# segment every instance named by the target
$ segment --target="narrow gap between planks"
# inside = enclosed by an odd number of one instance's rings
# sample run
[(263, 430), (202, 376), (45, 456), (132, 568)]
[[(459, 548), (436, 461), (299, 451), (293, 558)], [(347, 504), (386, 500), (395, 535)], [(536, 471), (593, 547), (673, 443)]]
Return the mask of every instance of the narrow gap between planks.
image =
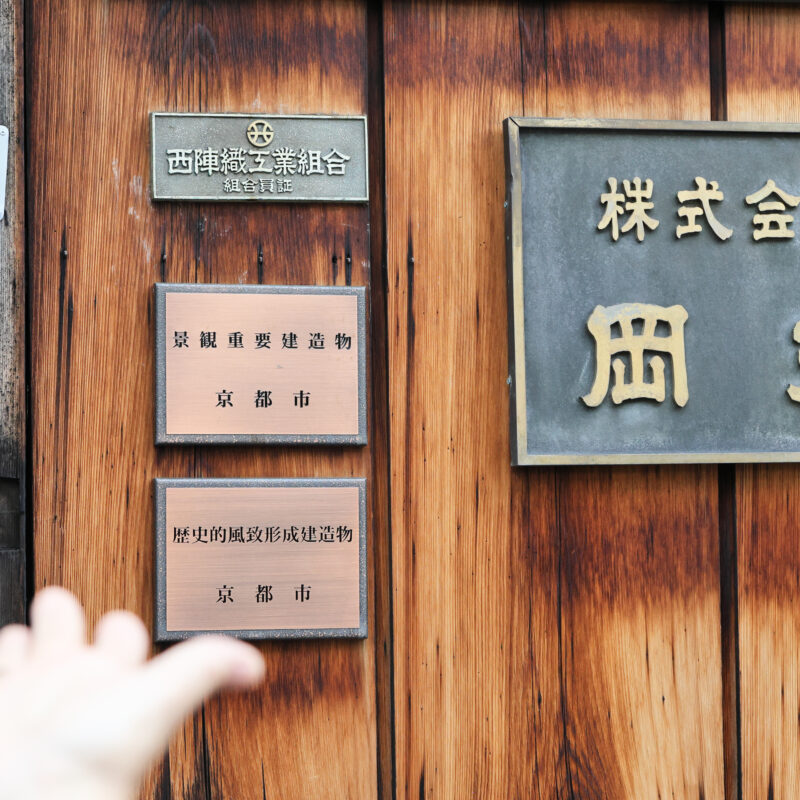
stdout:
[(370, 323), (372, 414), (372, 494), (373, 514), (372, 542), (374, 585), (375, 698), (376, 706), (377, 787), (379, 800), (395, 800), (397, 796), (394, 649), (393, 582), (391, 512), (391, 476), (388, 344), (388, 296), (385, 143), (385, 113), (384, 16), (382, 3), (368, 3), (366, 9), (367, 39), (367, 105), (369, 148), (370, 199), (369, 203), (371, 300)]
[[(739, 658), (738, 582), (736, 493), (736, 465), (718, 465), (718, 505), (720, 573), (720, 602), (722, 681), (723, 755), (725, 800), (739, 800), (742, 796)], [(725, 4), (710, 3), (708, 7), (710, 112), (712, 121), (723, 121), (727, 119), (727, 109)]]

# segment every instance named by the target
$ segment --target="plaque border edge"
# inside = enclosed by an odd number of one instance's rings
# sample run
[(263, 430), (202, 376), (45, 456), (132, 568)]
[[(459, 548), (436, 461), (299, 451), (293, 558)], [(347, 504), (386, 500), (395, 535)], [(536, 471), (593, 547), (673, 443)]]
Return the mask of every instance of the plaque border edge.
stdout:
[(641, 120), (602, 118), (556, 118), (509, 116), (503, 122), (506, 159), (506, 251), (508, 278), (509, 336), (509, 365), (511, 466), (568, 466), (751, 463), (800, 463), (800, 452), (788, 451), (717, 452), (621, 453), (612, 452), (575, 454), (530, 452), (527, 438), (527, 398), (525, 381), (523, 272), (522, 175), (520, 129), (551, 129), (655, 131), (725, 133), (741, 133), (758, 135), (783, 134), (800, 135), (800, 123), (691, 120)]
[[(154, 440), (156, 446), (173, 445), (207, 445), (366, 446), (368, 442), (367, 407), (367, 331), (366, 286), (283, 285), (249, 284), (204, 284), (156, 282), (154, 286), (155, 306), (155, 352), (155, 425)], [(358, 363), (358, 431), (354, 434), (173, 434), (167, 432), (166, 415), (166, 294), (171, 291), (186, 293), (275, 294), (355, 295), (357, 299), (357, 330), (359, 350)]]
[[(153, 639), (157, 643), (166, 643), (184, 640), (198, 636), (217, 634), (255, 641), (314, 639), (355, 639), (364, 640), (369, 637), (368, 623), (367, 492), (367, 481), (366, 477), (340, 478), (168, 478), (158, 477), (153, 479), (155, 516), (154, 533), (155, 543), (155, 591)], [(357, 487), (359, 491), (359, 626), (354, 628), (313, 628), (251, 629), (174, 631), (167, 629), (166, 620), (167, 605), (166, 590), (166, 489), (173, 487), (198, 488), (208, 487), (235, 488), (328, 487), (345, 487)]]
[[(233, 112), (189, 112), (149, 111), (150, 125), (150, 160), (151, 188), (150, 195), (152, 202), (190, 202), (223, 203), (288, 204), (299, 203), (314, 204), (318, 203), (329, 204), (368, 204), (370, 185), (368, 131), (368, 120), (366, 114), (284, 114)], [(187, 195), (173, 195), (159, 194), (156, 187), (155, 152), (155, 133), (156, 117), (229, 117), (250, 118), (259, 117), (285, 119), (356, 120), (362, 122), (363, 128), (365, 163), (364, 190), (363, 196), (353, 197), (336, 197), (326, 198), (297, 196), (276, 198), (255, 196), (251, 197), (218, 197)]]

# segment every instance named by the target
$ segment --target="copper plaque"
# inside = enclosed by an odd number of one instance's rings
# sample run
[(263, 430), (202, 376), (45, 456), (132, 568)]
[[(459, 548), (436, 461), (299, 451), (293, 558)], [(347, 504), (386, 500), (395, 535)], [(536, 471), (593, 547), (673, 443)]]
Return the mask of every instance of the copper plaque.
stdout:
[(365, 291), (363, 287), (269, 286), (177, 284), (156, 284), (156, 415), (155, 438), (157, 444), (180, 443), (366, 444), (366, 426)]
[(249, 639), (334, 637), (366, 638), (366, 479), (155, 479), (156, 526), (156, 641), (178, 640), (198, 633), (221, 632)]

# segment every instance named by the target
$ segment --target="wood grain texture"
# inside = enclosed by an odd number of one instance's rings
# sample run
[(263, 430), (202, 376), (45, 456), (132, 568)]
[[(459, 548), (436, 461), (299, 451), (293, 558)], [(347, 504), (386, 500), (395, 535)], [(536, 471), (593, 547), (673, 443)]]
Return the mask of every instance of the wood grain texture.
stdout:
[(23, 8), (21, 0), (0, 0), (0, 62), (3, 66), (0, 76), (0, 122), (9, 129), (5, 214), (0, 226), (0, 624), (25, 621), (26, 571), (24, 519), (26, 470), (25, 399), (25, 231), (24, 160)]
[[(723, 767), (717, 478), (714, 466), (564, 470), (558, 474), (557, 497), (560, 544), (559, 594), (568, 786), (576, 797), (620, 798), (723, 798)], [(709, 119), (708, 11), (703, 5), (589, 3), (551, 5), (547, 15), (545, 48), (547, 55), (547, 112), (549, 116)]]
[(397, 797), (528, 798), (549, 784), (557, 766), (557, 653), (552, 639), (533, 654), (532, 628), (552, 627), (554, 597), (546, 597), (552, 581), (537, 586), (538, 571), (554, 564), (546, 534), (532, 545), (525, 528), (552, 526), (553, 510), (545, 501), (549, 477), (511, 471), (509, 466), (506, 315), (503, 203), (505, 188), (502, 134), (502, 118), (523, 111), (517, 4), (399, 3), (384, 5), (390, 431)]
[(8, 166), (4, 217), (0, 225), (0, 452), (0, 478), (17, 479), (21, 478), (22, 450), (24, 443), (24, 385), (25, 237), (23, 75), (23, 34), (22, 3), (18, 0), (0, 0), (0, 63), (3, 67), (0, 77), (0, 123), (9, 129)]
[(377, 716), (378, 800), (389, 800), (396, 797), (395, 767), (393, 613), (389, 475), (389, 418), (388, 395), (389, 386), (387, 328), (387, 275), (385, 181), (385, 114), (383, 29), (384, 29), (383, 3), (367, 3), (368, 132), (370, 189), (370, 236), (372, 308), (370, 340), (371, 344), (371, 393), (368, 399), (369, 425), (372, 444), (372, 504), (374, 595), (375, 685)]
[[(122, 4), (37, 3), (32, 10), (31, 67), (37, 78), (30, 94), (32, 124), (53, 136), (34, 139), (32, 151), (32, 214), (34, 418), (36, 585), (59, 582), (78, 592), (93, 622), (107, 608), (121, 605), (152, 619), (152, 477), (369, 476), (372, 448), (153, 448), (153, 284), (158, 281), (369, 285), (368, 209), (362, 206), (265, 206), (152, 204), (148, 198), (148, 110), (366, 113), (366, 9), (352, 2), (222, 3), (133, 1)], [(369, 642), (266, 643), (267, 681), (258, 691), (216, 699), (172, 741), (169, 758), (144, 789), (142, 797), (259, 799), (269, 797), (366, 798), (376, 794), (375, 645)]]
[[(796, 796), (800, 782), (800, 661), (798, 654), (800, 623), (797, 595), (800, 584), (800, 555), (797, 520), (800, 516), (800, 467), (796, 465), (752, 465), (737, 468), (737, 536), (741, 746), (741, 800), (766, 800)], [(796, 7), (767, 7), (754, 5), (728, 8), (726, 16), (726, 72), (728, 119), (773, 122), (800, 122), (800, 88), (797, 83), (800, 36), (800, 10)], [(786, 363), (796, 363), (796, 347), (786, 331)], [(773, 177), (780, 184), (778, 173)]]
[(414, 3), (385, 6), (388, 256), (395, 674), (398, 795), (560, 798), (723, 798), (719, 568), (716, 470), (712, 467), (533, 470), (509, 468), (501, 119), (509, 115), (709, 118), (707, 9), (662, 4), (549, 4), (542, 9), (500, 5)]

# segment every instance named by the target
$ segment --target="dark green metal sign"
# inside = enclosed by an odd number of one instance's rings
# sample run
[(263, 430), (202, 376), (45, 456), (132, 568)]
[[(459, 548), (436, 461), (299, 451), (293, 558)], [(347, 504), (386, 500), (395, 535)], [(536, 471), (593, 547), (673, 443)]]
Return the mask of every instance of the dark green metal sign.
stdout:
[(505, 122), (508, 162), (507, 211), (511, 322), (511, 405), (513, 462), (518, 464), (800, 461), (800, 243), (795, 234), (795, 216), (800, 208), (800, 125), (509, 119)]

